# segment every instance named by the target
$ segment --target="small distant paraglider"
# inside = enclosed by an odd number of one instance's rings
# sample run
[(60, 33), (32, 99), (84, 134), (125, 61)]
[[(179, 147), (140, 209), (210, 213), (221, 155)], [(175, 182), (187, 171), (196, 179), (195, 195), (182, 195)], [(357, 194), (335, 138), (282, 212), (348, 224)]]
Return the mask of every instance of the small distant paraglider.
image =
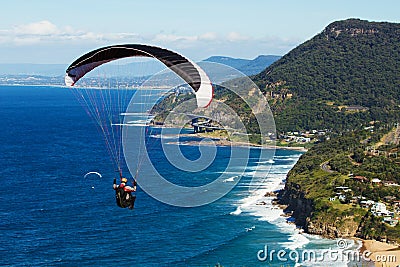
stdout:
[(100, 177), (101, 179), (102, 177), (102, 175), (98, 172), (96, 172), (92, 171), (94, 172), (89, 172), (84, 175), (84, 178), (87, 178), (87, 176), (94, 174)]
[[(89, 176), (96, 175), (100, 178), (102, 178), (102, 174), (98, 172), (92, 171), (93, 172), (89, 172), (84, 175), (84, 179), (85, 179)], [(93, 189), (95, 189), (95, 186), (93, 185), (90, 187)]]

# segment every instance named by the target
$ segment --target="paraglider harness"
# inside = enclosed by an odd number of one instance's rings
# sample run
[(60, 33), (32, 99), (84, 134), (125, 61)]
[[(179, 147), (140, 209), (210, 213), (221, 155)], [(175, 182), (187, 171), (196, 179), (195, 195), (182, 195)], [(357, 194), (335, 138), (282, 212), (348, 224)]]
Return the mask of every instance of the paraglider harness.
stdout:
[[(131, 194), (131, 192), (125, 191), (126, 184), (122, 185), (121, 183), (116, 190), (116, 202), (119, 207), (124, 208), (128, 207), (131, 209), (133, 209), (136, 196)], [(136, 186), (136, 180), (133, 180), (133, 186)], [(116, 184), (116, 180), (114, 177), (114, 184)], [(120, 176), (121, 176), (122, 179), (122, 173)]]

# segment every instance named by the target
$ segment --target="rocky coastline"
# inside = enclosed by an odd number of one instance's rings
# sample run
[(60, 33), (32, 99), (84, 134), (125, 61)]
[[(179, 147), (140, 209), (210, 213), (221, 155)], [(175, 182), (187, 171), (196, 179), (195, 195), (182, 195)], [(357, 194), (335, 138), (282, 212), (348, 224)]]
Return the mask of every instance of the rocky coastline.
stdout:
[[(305, 193), (300, 190), (298, 186), (286, 182), (285, 188), (276, 192), (268, 192), (265, 196), (274, 196), (273, 204), (279, 206), (283, 211), (283, 216), (288, 217), (287, 223), (293, 223), (305, 233), (309, 234), (318, 235), (324, 238), (333, 239), (341, 238), (350, 239), (355, 239), (362, 242), (362, 246), (360, 249), (360, 254), (366, 257), (368, 261), (374, 262), (375, 266), (399, 266), (400, 260), (400, 247), (396, 244), (390, 244), (375, 240), (369, 240), (365, 237), (361, 236), (359, 229), (361, 224), (355, 222), (353, 217), (349, 216), (341, 218), (323, 218), (311, 219), (313, 214), (314, 206), (313, 202), (305, 197)], [(382, 261), (383, 258), (386, 262)]]

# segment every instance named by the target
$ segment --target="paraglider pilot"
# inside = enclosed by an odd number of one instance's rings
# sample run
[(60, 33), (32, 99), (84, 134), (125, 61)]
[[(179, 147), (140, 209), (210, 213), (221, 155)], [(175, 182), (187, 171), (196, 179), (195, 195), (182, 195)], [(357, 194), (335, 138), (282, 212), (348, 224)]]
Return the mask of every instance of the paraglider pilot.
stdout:
[(121, 177), (121, 180), (119, 185), (116, 184), (116, 177), (115, 179), (114, 177), (113, 188), (116, 192), (116, 202), (119, 207), (124, 208), (129, 207), (127, 208), (132, 209), (134, 208), (134, 204), (136, 197), (136, 196), (131, 193), (136, 191), (136, 184), (137, 186), (136, 180), (133, 180), (133, 186), (126, 185), (128, 181), (127, 178)]

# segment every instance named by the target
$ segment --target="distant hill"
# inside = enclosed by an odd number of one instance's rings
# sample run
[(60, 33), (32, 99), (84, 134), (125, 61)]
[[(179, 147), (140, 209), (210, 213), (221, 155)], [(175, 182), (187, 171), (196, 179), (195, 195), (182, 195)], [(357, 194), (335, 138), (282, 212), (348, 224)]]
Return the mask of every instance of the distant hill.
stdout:
[(63, 76), (67, 67), (67, 64), (28, 64), (30, 63), (10, 64), (0, 63), (0, 75), (29, 75), (52, 76), (50, 77), (59, 76)]
[(370, 22), (357, 19), (349, 19), (331, 23), (319, 34), (294, 49), (253, 78), (270, 99), (271, 106), (276, 116), (277, 129), (288, 131), (292, 130), (331, 129), (339, 132), (353, 129), (374, 120), (387, 121), (400, 121), (400, 24), (383, 22)]
[(223, 64), (234, 68), (242, 72), (247, 75), (252, 75), (257, 74), (264, 70), (265, 68), (269, 66), (274, 62), (281, 58), (281, 56), (271, 55), (261, 55), (256, 58), (251, 60), (248, 59), (234, 58), (222, 56), (213, 56), (208, 58), (203, 61), (213, 62)]
[[(64, 76), (65, 71), (68, 66), (67, 64), (28, 64), (30, 63), (12, 64), (0, 63), (0, 75), (34, 75), (54, 77), (59, 76)], [(159, 72), (166, 68), (162, 63), (154, 60), (149, 60), (142, 62), (135, 62), (122, 64), (107, 64), (102, 67), (103, 71), (108, 73), (111, 76), (131, 76), (132, 74), (135, 76), (148, 76)], [(280, 58), (280, 56), (268, 56), (262, 55), (252, 60), (217, 56), (212, 56), (204, 61), (207, 61), (219, 63), (227, 65), (237, 69), (247, 75), (253, 75), (259, 73), (274, 62)], [(122, 69), (121, 66), (125, 66)]]

